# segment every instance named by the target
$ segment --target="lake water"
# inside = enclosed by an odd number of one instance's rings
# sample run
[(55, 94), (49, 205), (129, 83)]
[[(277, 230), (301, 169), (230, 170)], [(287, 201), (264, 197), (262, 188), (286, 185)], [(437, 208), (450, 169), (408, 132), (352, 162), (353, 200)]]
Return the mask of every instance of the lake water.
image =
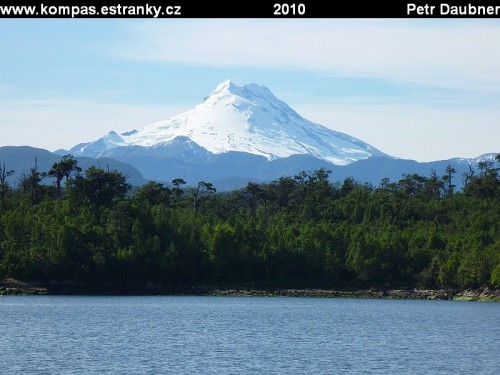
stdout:
[(230, 297), (125, 297), (3, 296), (0, 300), (0, 374), (7, 374), (271, 374), (500, 374), (500, 303), (353, 299)]

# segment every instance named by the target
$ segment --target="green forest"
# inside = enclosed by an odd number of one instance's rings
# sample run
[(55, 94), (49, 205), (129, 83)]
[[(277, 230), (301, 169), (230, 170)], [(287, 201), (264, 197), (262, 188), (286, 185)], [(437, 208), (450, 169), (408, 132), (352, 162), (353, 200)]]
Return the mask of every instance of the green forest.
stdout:
[(484, 161), (464, 175), (458, 176), (452, 167), (423, 176), (415, 174), (402, 175), (399, 181), (382, 180), (377, 187), (349, 179), (336, 182), (330, 171), (323, 169), (282, 177), (273, 182), (260, 184), (249, 182), (245, 188), (229, 192), (218, 192), (211, 182), (201, 181), (191, 188), (180, 176), (167, 185), (152, 181), (141, 187), (131, 187), (122, 173), (95, 167), (82, 171), (74, 157), (68, 154), (46, 171), (40, 171), (35, 160), (30, 171), (16, 182), (10, 182), (13, 172), (4, 164), (0, 164), (0, 279), (34, 280), (55, 285), (77, 285), (93, 290), (115, 290), (140, 285), (150, 285), (174, 290), (200, 286), (251, 288), (312, 288), (335, 289), (378, 288), (457, 288), (500, 287), (500, 155), (493, 161)]

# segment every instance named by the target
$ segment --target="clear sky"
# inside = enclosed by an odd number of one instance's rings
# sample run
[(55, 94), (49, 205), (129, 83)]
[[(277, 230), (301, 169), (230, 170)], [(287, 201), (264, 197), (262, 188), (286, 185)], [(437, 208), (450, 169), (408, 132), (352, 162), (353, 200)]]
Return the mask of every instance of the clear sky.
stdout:
[(496, 20), (317, 19), (300, 20), (286, 19), (189, 19), (175, 20), (49, 19), (5, 19), (0, 22), (0, 145), (27, 145), (49, 149), (69, 148), (78, 143), (94, 140), (112, 130), (120, 133), (144, 126), (190, 109), (204, 99), (222, 80), (231, 79), (238, 85), (254, 82), (267, 86), (273, 93), (309, 120), (356, 137), (391, 155), (422, 161), (438, 160), (454, 157), (473, 157), (490, 152), (500, 152), (500, 22)]

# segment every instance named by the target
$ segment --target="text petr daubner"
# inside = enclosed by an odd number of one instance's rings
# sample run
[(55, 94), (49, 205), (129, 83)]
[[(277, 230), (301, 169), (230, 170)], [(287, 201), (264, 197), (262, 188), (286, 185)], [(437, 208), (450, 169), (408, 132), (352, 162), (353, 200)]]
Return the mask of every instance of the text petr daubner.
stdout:
[(498, 16), (500, 13), (500, 5), (475, 5), (470, 3), (466, 5), (451, 5), (447, 3), (440, 3), (439, 6), (427, 4), (423, 5), (418, 5), (414, 3), (407, 3), (407, 15), (410, 16)]

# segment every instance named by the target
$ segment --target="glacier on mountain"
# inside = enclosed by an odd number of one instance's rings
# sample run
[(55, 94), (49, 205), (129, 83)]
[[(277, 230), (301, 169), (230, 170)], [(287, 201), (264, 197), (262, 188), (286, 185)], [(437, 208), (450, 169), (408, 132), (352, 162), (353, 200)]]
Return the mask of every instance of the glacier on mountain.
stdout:
[(120, 134), (112, 131), (96, 141), (75, 146), (69, 151), (76, 155), (96, 157), (107, 156), (114, 148), (135, 146), (158, 149), (167, 146), (177, 139), (188, 140), (213, 154), (220, 154), (234, 151), (263, 156), (269, 160), (284, 158), (294, 155), (310, 155), (337, 165), (345, 165), (374, 156), (388, 156), (377, 149), (358, 139), (343, 133), (337, 132), (303, 118), (285, 103), (274, 96), (268, 88), (254, 83), (241, 87), (228, 80), (221, 83), (203, 102), (186, 112), (135, 130)]

